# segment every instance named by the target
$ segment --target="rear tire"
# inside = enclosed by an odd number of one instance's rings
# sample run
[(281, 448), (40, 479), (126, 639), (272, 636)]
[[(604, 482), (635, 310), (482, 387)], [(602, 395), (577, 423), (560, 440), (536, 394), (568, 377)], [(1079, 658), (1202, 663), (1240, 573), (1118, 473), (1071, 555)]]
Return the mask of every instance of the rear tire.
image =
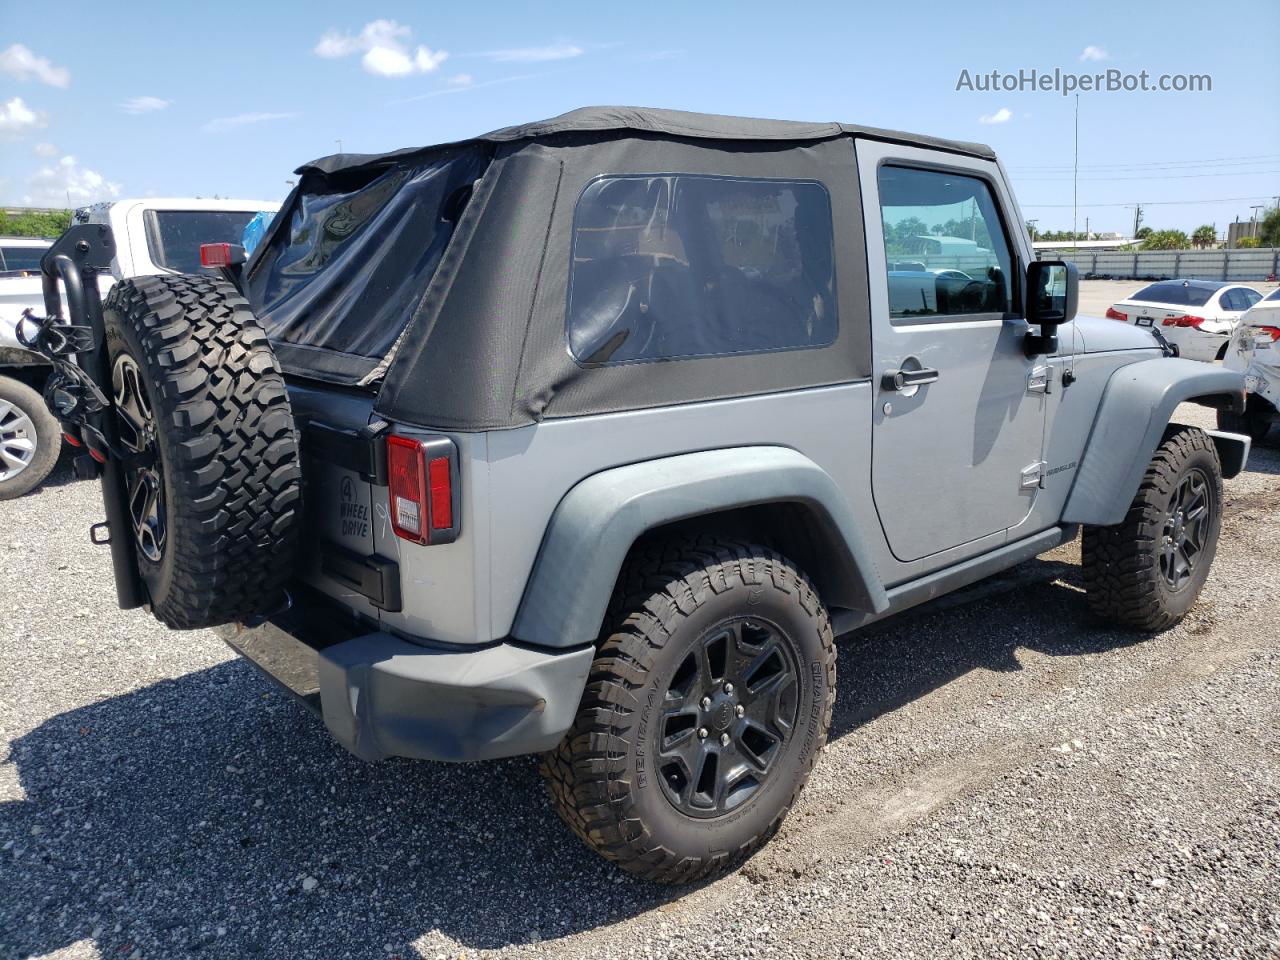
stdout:
[(763, 546), (705, 537), (645, 547), (624, 572), (575, 722), (557, 749), (543, 756), (541, 770), (558, 814), (590, 847), (628, 872), (659, 882), (688, 883), (736, 867), (775, 834), (807, 779), (828, 734), (835, 692), (835, 651), (829, 616), (809, 581), (783, 557)]
[(6, 377), (0, 377), (0, 500), (14, 499), (27, 493), (43, 482), (55, 467), (62, 447), (62, 433), (59, 423), (46, 406), (40, 394), (22, 382)]
[(1082, 539), (1083, 578), (1092, 612), (1103, 620), (1149, 633), (1164, 630), (1179, 622), (1196, 602), (1212, 563), (1221, 526), (1223, 497), (1221, 467), (1215, 446), (1205, 431), (1191, 427), (1171, 427), (1151, 462), (1123, 522), (1112, 526), (1085, 526)]
[(124, 467), (132, 522), (139, 570), (155, 617), (173, 628), (206, 627), (270, 612), (280, 606), (295, 564), (301, 502), (298, 442), (285, 385), (265, 334), (234, 287), (222, 280), (195, 276), (156, 276), (123, 281), (112, 288), (104, 307), (113, 396), (122, 447), (142, 456), (138, 464)]

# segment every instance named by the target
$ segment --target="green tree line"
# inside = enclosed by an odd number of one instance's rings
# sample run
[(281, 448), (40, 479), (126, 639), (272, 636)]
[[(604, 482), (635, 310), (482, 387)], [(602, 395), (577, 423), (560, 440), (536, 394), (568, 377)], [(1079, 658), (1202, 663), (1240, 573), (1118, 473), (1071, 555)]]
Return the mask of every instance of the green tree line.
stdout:
[(72, 210), (60, 210), (50, 212), (25, 211), (19, 214), (10, 214), (0, 210), (0, 236), (57, 238), (71, 225)]
[[(1140, 250), (1166, 250), (1201, 249), (1209, 247), (1217, 242), (1216, 231), (1212, 225), (1205, 224), (1197, 227), (1190, 235), (1179, 229), (1154, 229), (1150, 227), (1142, 227), (1137, 231), (1136, 238), (1143, 241)], [(1242, 238), (1237, 244), (1241, 247), (1280, 247), (1280, 206), (1269, 210), (1260, 221), (1258, 236)], [(1082, 241), (1090, 239), (1084, 232), (1058, 231), (1036, 232), (1027, 224), (1035, 240), (1069, 243), (1073, 240)]]

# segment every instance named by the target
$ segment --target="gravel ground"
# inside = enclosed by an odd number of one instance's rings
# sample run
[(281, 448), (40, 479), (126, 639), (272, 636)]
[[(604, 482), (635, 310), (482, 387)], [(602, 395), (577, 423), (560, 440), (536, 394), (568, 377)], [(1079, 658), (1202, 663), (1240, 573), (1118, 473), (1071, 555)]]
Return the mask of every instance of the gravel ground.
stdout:
[(366, 766), (332, 744), (320, 724), (206, 632), (170, 633), (142, 614), (116, 611), (106, 550), (88, 545), (87, 526), (101, 516), (97, 485), (69, 483), (65, 470), (38, 494), (0, 505), (0, 740), (0, 957), (623, 957), (1244, 956), (1280, 956), (1280, 588), (1280, 430), (1227, 488), (1227, 516), (1216, 563), (1202, 600), (1182, 626), (1151, 639), (1098, 627), (1086, 617), (1075, 543), (935, 605), (843, 640), (833, 739), (781, 836), (737, 873), (695, 889), (659, 888), (625, 877), (588, 852), (550, 814), (531, 758), (462, 766), (394, 761)]

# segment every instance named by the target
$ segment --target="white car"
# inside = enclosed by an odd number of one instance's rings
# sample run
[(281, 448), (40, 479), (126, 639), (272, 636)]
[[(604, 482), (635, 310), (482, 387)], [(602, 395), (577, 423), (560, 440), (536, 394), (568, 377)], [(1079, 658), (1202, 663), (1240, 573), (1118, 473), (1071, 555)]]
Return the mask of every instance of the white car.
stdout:
[[(29, 307), (41, 316), (45, 312), (38, 260), (51, 241), (18, 241), (0, 240), (0, 253), (8, 262), (12, 245), (14, 263), (23, 265), (0, 276), (0, 500), (17, 497), (36, 487), (54, 469), (61, 446), (60, 427), (41, 399), (49, 371), (43, 360), (22, 348), (16, 332), (23, 310)], [(266, 201), (187, 198), (151, 198), (98, 204), (76, 211), (76, 222), (109, 224), (117, 247), (110, 274), (98, 276), (100, 293), (104, 297), (117, 280), (146, 275), (201, 272), (199, 246), (207, 242), (239, 242), (246, 225), (259, 211), (276, 212), (280, 204)], [(29, 269), (30, 259), (34, 255), (34, 270)]]
[(1180, 356), (1203, 361), (1222, 360), (1231, 336), (1241, 315), (1262, 299), (1262, 294), (1246, 285), (1199, 280), (1166, 280), (1153, 283), (1109, 308), (1106, 313), (1107, 318), (1142, 327), (1159, 326), (1166, 339), (1178, 347)]
[(39, 271), (40, 259), (51, 244), (53, 240), (27, 237), (0, 237), (0, 274), (34, 273)]
[(1219, 411), (1218, 418), (1221, 429), (1247, 434), (1256, 442), (1260, 442), (1267, 434), (1273, 422), (1280, 420), (1280, 288), (1270, 294), (1241, 317), (1223, 360), (1224, 367), (1244, 373), (1248, 398), (1246, 410), (1242, 416)]

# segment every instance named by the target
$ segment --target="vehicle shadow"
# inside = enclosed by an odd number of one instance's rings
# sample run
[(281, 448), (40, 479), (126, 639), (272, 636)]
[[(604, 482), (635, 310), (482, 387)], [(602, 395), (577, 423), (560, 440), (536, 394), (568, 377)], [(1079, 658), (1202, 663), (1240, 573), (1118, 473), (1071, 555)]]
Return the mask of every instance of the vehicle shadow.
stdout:
[[(0, 805), (0, 957), (40, 955), (89, 937), (103, 956), (186, 957), (195, 952), (211, 956), (418, 956), (415, 940), (431, 955), (446, 950), (436, 931), (473, 950), (559, 938), (651, 910), (689, 891), (634, 881), (588, 851), (550, 811), (532, 758), (466, 765), (397, 761), (368, 765), (351, 757), (329, 739), (321, 723), (243, 662), (233, 661), (57, 715), (14, 741), (10, 755), (23, 796)], [(1072, 588), (1078, 566), (1039, 559), (1014, 569), (1005, 583), (987, 583), (968, 606), (956, 598), (859, 633), (842, 644), (834, 736), (840, 736), (970, 671), (1018, 669), (1016, 651), (1028, 636), (1031, 647), (1066, 657), (1138, 641), (1133, 634), (1082, 629), (1084, 598)], [(1015, 629), (988, 630), (994, 619)]]
[(969, 587), (840, 638), (838, 668), (839, 684), (831, 731), (833, 740), (916, 700), (976, 669), (999, 673), (1021, 671), (1018, 651), (1029, 650), (1051, 656), (1088, 656), (1143, 642), (1146, 635), (1101, 624), (1091, 616), (1085, 599), (1079, 563), (1038, 557)]

